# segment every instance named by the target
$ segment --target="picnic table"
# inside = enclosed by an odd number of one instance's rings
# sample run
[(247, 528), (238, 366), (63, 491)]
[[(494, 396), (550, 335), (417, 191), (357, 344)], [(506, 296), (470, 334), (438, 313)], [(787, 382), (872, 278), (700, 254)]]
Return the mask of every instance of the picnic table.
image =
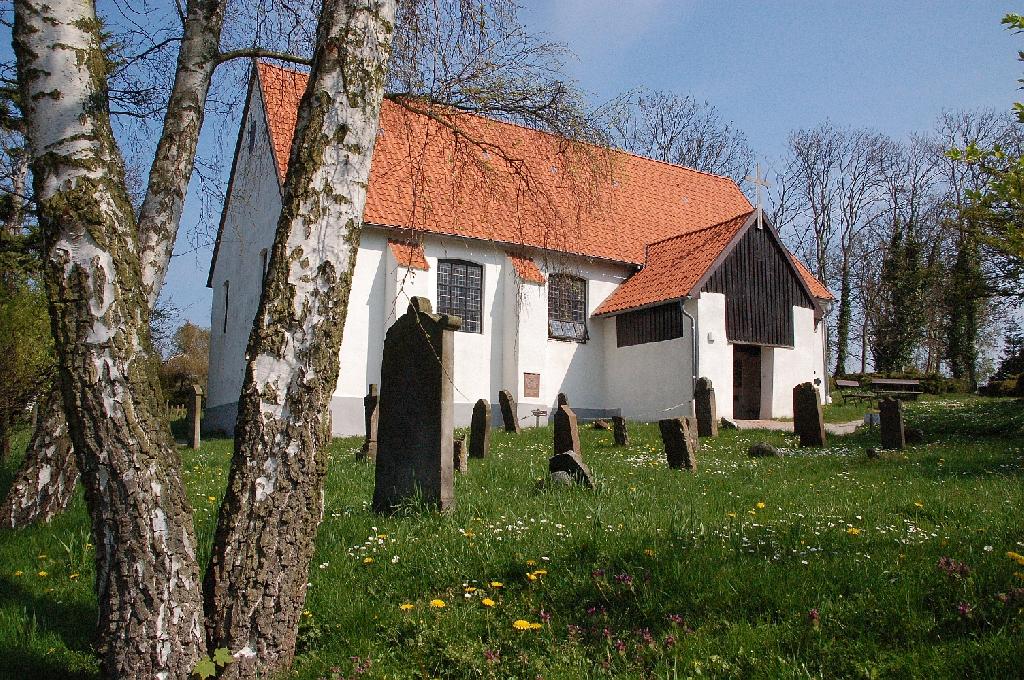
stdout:
[(836, 379), (835, 383), (840, 395), (843, 399), (844, 404), (853, 401), (857, 402), (868, 401), (873, 401), (875, 398), (875, 394), (871, 392), (863, 392), (859, 382), (855, 380)]
[(920, 381), (913, 379), (898, 379), (876, 378), (871, 380), (870, 388), (878, 399), (886, 397), (890, 397), (903, 400), (916, 400), (923, 392)]

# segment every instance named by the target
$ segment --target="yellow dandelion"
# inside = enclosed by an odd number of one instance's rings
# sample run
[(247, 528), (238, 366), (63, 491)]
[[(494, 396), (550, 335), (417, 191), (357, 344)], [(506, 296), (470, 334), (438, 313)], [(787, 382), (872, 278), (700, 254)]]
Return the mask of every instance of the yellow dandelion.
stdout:
[(529, 625), (529, 629), (534, 630), (542, 628), (542, 624), (538, 622), (531, 622)]
[(531, 626), (530, 622), (522, 619), (518, 619), (512, 623), (513, 627), (518, 630), (530, 630)]
[(446, 607), (446, 603), (440, 599), (434, 599), (429, 602), (430, 607), (435, 608), (442, 608)]
[(1022, 555), (1012, 551), (1006, 553), (1007, 557), (1015, 561), (1018, 565), (1024, 566), (1024, 555)]
[(653, 557), (655, 555), (655, 551), (652, 549), (648, 548), (644, 550), (644, 554), (649, 557)]
[(388, 534), (377, 534), (376, 538), (379, 539), (386, 539), (388, 538)]
[(546, 569), (538, 569), (533, 572), (535, 575), (540, 576), (546, 575), (548, 573)]
[(537, 578), (536, 574), (532, 573), (527, 573), (526, 576), (530, 581), (535, 581), (538, 579)]
[(494, 600), (490, 598), (484, 598), (481, 600), (481, 604), (486, 607), (492, 607), (496, 604)]
[(22, 570), (18, 570), (14, 572), (14, 576), (17, 577), (19, 577), (23, 575), (23, 571)]
[(472, 586), (468, 586), (464, 588), (464, 592), (469, 593), (473, 593), (477, 591), (477, 588)]
[(69, 579), (74, 580), (78, 579), (80, 575), (80, 574), (76, 572), (69, 575)]
[(727, 512), (726, 515), (727, 517), (732, 518), (736, 518), (737, 516), (738, 515), (734, 512)]
[(216, 497), (211, 495), (207, 497), (209, 502), (213, 503), (216, 499)]
[(503, 587), (503, 583), (498, 581), (492, 581), (488, 584), (493, 588), (501, 588)]
[(403, 603), (399, 605), (399, 609), (402, 611), (410, 611), (414, 609), (414, 605), (410, 603)]
[(915, 507), (919, 508), (923, 508), (924, 506), (924, 504), (920, 501), (915, 501), (914, 503)]
[(858, 528), (854, 527), (849, 527), (846, 531), (846, 533), (852, 536), (856, 536), (860, 534), (861, 532), (862, 531)]
[(755, 515), (757, 514), (755, 510), (752, 509), (748, 511), (748, 515), (749, 514), (753, 516), (757, 516)]
[(766, 506), (767, 505), (763, 502), (760, 502), (756, 503), (756, 508), (759, 509), (764, 509)]
[(38, 576), (41, 577), (46, 577), (48, 576), (48, 572), (44, 570), (42, 570), (38, 572)]
[(531, 559), (526, 561), (526, 566), (534, 566), (536, 565), (536, 561)]
[(307, 609), (308, 610), (304, 610), (302, 614), (304, 618), (305, 617), (311, 617), (312, 615), (311, 611)]
[(363, 564), (371, 564), (374, 562), (374, 558), (368, 556), (363, 559)]

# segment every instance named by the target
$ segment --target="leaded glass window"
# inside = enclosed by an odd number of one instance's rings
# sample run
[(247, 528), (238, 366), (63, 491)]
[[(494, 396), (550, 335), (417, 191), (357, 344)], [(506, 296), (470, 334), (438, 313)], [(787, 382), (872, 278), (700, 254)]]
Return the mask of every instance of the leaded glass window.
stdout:
[(456, 260), (441, 260), (438, 264), (438, 314), (458, 315), (462, 319), (461, 332), (482, 333), (482, 266), (473, 263)]
[(585, 342), (588, 338), (586, 321), (587, 317), (586, 280), (566, 274), (551, 274), (548, 279), (548, 302), (549, 334), (550, 338)]

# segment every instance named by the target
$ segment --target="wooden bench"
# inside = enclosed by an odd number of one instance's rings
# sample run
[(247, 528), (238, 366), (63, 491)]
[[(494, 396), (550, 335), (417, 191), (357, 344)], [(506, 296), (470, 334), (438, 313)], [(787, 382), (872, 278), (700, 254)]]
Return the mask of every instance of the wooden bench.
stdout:
[(870, 386), (876, 397), (879, 399), (890, 397), (897, 399), (915, 401), (923, 392), (920, 381), (912, 379), (896, 379), (876, 378), (871, 381)]
[(835, 383), (844, 404), (854, 401), (856, 402), (873, 401), (875, 397), (874, 393), (860, 391), (861, 387), (859, 382), (854, 380), (836, 379)]

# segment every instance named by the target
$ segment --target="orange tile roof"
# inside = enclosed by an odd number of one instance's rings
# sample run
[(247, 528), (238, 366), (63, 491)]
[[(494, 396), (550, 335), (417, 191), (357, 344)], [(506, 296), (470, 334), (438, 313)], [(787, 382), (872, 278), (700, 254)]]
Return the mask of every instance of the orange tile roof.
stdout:
[[(733, 180), (625, 153), (584, 145), (573, 146), (557, 136), (471, 114), (450, 114), (461, 130), (490, 149), (488, 154), (458, 138), (445, 125), (388, 100), (381, 109), (381, 130), (376, 143), (364, 218), (367, 223), (468, 237), (642, 265), (646, 245), (679, 234), (701, 230), (750, 211), (751, 206)], [(257, 67), (276, 162), (283, 181), (300, 98), (307, 82), (307, 75), (260, 62)], [(581, 169), (594, 155), (607, 162), (611, 172), (598, 176)]]
[(420, 244), (388, 240), (388, 245), (397, 261), (403, 267), (428, 271), (429, 267), (428, 263), (425, 257), (423, 246)]
[(524, 257), (506, 253), (507, 256), (512, 263), (519, 278), (524, 281), (539, 284), (543, 284), (547, 281), (544, 276), (531, 258)]
[(731, 219), (703, 229), (678, 235), (650, 244), (647, 249), (647, 261), (644, 267), (618, 287), (595, 311), (594, 315), (609, 314), (683, 298), (688, 295), (744, 225), (752, 213), (748, 212)]
[(798, 272), (803, 279), (811, 293), (816, 298), (826, 300), (835, 300), (833, 295), (824, 284), (817, 279), (803, 263), (800, 259), (790, 252), (789, 256), (796, 267)]

